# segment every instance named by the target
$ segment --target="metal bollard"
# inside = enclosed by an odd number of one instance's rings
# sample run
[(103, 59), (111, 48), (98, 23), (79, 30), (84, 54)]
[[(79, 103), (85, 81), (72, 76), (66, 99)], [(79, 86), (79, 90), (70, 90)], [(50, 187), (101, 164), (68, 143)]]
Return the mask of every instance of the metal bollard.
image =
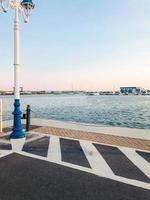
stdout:
[(2, 133), (2, 128), (3, 130), (2, 123), (2, 100), (0, 98), (0, 133)]
[(30, 105), (27, 105), (26, 116), (26, 131), (28, 132), (30, 130), (31, 118), (31, 109)]

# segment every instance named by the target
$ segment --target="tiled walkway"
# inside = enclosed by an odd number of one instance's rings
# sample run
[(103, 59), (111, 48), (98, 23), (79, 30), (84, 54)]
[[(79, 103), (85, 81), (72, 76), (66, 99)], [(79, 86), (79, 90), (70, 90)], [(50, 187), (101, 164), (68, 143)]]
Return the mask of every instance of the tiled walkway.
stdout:
[(89, 132), (79, 131), (67, 129), (58, 128), (50, 127), (37, 127), (39, 128), (34, 127), (34, 132), (39, 132), (41, 133), (54, 135), (71, 138), (78, 139), (86, 140), (95, 142), (107, 144), (120, 146), (129, 147), (133, 148), (146, 150), (150, 151), (150, 141), (148, 140), (137, 139), (125, 137), (109, 135), (99, 133), (95, 133)]

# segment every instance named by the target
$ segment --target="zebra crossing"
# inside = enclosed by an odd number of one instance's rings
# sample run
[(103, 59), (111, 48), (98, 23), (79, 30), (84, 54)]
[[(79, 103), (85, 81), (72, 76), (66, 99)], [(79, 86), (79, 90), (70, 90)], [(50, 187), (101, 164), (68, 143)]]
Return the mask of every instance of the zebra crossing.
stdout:
[[(69, 138), (65, 138), (53, 135), (47, 135), (33, 132), (28, 135), (26, 141), (22, 149), (22, 151), (18, 151), (18, 153), (26, 156), (42, 160), (49, 162), (57, 163), (57, 164), (73, 168), (79, 170), (94, 174), (98, 176), (107, 178), (118, 181), (124, 183), (136, 186), (147, 189), (150, 189), (150, 161), (149, 163), (150, 152), (146, 151), (142, 151), (125, 147), (119, 147), (97, 143), (90, 141), (73, 139)], [(13, 152), (15, 150), (5, 149), (1, 149), (4, 145), (10, 145), (7, 140), (7, 144), (5, 143), (4, 138), (0, 139), (0, 157), (5, 156)]]

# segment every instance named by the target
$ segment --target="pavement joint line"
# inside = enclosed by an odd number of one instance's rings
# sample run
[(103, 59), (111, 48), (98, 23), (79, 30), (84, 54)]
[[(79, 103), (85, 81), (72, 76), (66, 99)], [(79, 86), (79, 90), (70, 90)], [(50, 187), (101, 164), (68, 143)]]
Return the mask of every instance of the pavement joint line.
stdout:
[(57, 136), (52, 136), (48, 139), (50, 140), (49, 143), (48, 152), (47, 156), (48, 160), (56, 162), (60, 162), (61, 160), (61, 155), (60, 142), (60, 138)]
[(148, 177), (150, 178), (150, 163), (147, 161), (142, 157), (135, 152), (136, 151), (128, 148), (122, 147), (119, 148), (126, 157), (135, 165)]
[(92, 169), (97, 175), (109, 177), (110, 176), (114, 176), (114, 173), (113, 172), (105, 160), (102, 156), (97, 150), (91, 142), (85, 141), (80, 141), (80, 144), (83, 150), (90, 165)]

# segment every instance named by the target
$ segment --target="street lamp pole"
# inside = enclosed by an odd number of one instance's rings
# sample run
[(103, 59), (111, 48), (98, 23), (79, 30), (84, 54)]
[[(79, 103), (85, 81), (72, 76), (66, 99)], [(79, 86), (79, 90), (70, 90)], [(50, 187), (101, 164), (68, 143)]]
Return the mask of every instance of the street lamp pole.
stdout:
[(13, 125), (13, 131), (10, 136), (11, 139), (24, 138), (25, 136), (25, 134), (22, 129), (21, 120), (21, 116), (22, 112), (20, 110), (20, 54), (20, 36), (19, 25), (19, 21), (18, 0), (16, 0), (15, 16), (14, 21), (14, 107), (13, 118), (14, 116)]
[(13, 127), (12, 132), (10, 136), (11, 139), (18, 139), (25, 138), (25, 134), (22, 128), (21, 121), (21, 115), (22, 113), (20, 109), (20, 34), (19, 25), (20, 27), (19, 20), (19, 13), (22, 13), (24, 18), (24, 22), (28, 22), (31, 11), (34, 7), (34, 5), (32, 2), (32, 0), (23, 0), (21, 3), (20, 0), (0, 0), (2, 9), (5, 13), (8, 11), (9, 7), (10, 7), (15, 10), (14, 27), (14, 103), (13, 122)]

